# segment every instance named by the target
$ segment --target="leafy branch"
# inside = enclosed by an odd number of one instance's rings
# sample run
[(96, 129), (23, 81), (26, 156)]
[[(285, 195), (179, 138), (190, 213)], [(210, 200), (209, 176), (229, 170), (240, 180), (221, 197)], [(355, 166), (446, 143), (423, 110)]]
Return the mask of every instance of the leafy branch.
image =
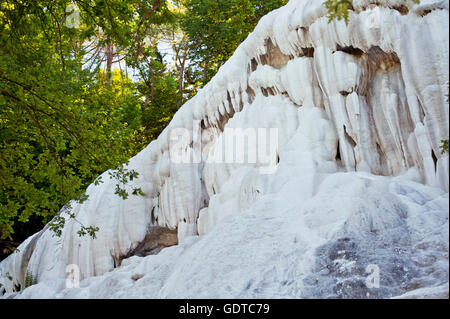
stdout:
[[(343, 19), (345, 21), (346, 25), (348, 25), (349, 19), (349, 11), (353, 11), (354, 10), (353, 5), (351, 0), (327, 0), (324, 4), (328, 11), (328, 21), (329, 23), (335, 19), (339, 21)], [(421, 0), (412, 0), (414, 3), (419, 4)], [(405, 4), (408, 0), (404, 0)]]
[[(125, 187), (125, 186), (139, 176), (138, 172), (134, 170), (128, 170), (123, 164), (114, 170), (108, 172), (111, 179), (115, 179), (117, 182), (115, 190), (115, 194), (124, 200), (125, 200), (130, 196)], [(86, 226), (76, 218), (76, 215), (72, 211), (72, 207), (69, 202), (64, 208), (64, 212), (72, 219), (80, 225), (80, 228), (77, 233), (80, 237), (88, 235), (95, 240), (96, 235), (99, 230), (99, 227), (93, 226)], [(52, 221), (49, 225), (50, 229), (56, 237), (61, 237), (63, 229), (67, 220), (63, 216), (59, 215), (54, 217)], [(75, 201), (80, 204), (88, 200), (88, 195), (83, 192)], [(133, 188), (132, 195), (137, 196), (146, 196), (146, 195), (141, 188)], [(102, 176), (100, 176), (93, 182), (96, 186), (103, 183)]]

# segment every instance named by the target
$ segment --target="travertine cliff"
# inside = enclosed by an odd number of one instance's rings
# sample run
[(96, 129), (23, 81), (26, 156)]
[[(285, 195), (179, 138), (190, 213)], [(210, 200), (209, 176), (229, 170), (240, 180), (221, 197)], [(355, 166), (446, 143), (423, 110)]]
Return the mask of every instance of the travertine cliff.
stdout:
[[(161, 136), (130, 161), (129, 167), (139, 172), (139, 178), (128, 187), (141, 187), (147, 196), (123, 200), (114, 194), (115, 184), (105, 172), (102, 185), (88, 187), (89, 200), (82, 204), (73, 203), (73, 212), (82, 223), (100, 227), (97, 239), (77, 236), (79, 223), (68, 221), (60, 239), (46, 228), (23, 243), (18, 251), (0, 264), (0, 292), (10, 293), (23, 287), (27, 272), (37, 277), (39, 284), (24, 291), (23, 296), (38, 297), (38, 290), (62, 297), (124, 297), (140, 293), (148, 297), (387, 297), (399, 295), (421, 288), (436, 286), (443, 291), (448, 283), (448, 205), (449, 175), (448, 154), (441, 154), (440, 141), (449, 137), (449, 107), (446, 99), (449, 79), (449, 1), (422, 0), (420, 5), (398, 0), (355, 0), (348, 25), (343, 21), (328, 22), (326, 9), (320, 0), (293, 0), (285, 6), (264, 17), (253, 32), (207, 86), (181, 108)], [(247, 134), (252, 128), (269, 140), (275, 135), (275, 151), (254, 161), (226, 160), (227, 150), (221, 155), (227, 131)], [(365, 270), (368, 264), (378, 265), (385, 274), (381, 288), (373, 291), (363, 287)], [(63, 290), (68, 264), (79, 266), (81, 279), (89, 278), (82, 289)], [(258, 142), (255, 147), (244, 147), (240, 154), (246, 159), (272, 149)], [(173, 159), (175, 147), (187, 160), (182, 163)], [(109, 293), (105, 287), (112, 282), (118, 290)], [(137, 272), (147, 279), (128, 279)], [(181, 244), (145, 258), (177, 242)]]

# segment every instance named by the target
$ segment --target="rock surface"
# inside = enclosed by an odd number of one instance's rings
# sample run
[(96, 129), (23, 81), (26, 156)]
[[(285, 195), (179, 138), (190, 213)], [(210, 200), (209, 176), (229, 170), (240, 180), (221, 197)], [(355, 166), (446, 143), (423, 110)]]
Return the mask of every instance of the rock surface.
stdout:
[[(162, 297), (247, 298), (419, 298), (448, 296), (448, 252), (449, 156), (440, 152), (441, 140), (449, 137), (449, 107), (447, 101), (449, 74), (449, 0), (422, 0), (419, 6), (410, 1), (388, 0), (380, 1), (354, 0), (348, 26), (342, 21), (328, 22), (322, 0), (292, 0), (285, 6), (266, 15), (207, 86), (180, 109), (160, 137), (130, 161), (129, 167), (141, 173), (130, 187), (141, 187), (146, 197), (130, 196), (126, 201), (114, 195), (115, 181), (103, 174), (104, 184), (89, 186), (87, 202), (71, 204), (77, 219), (86, 225), (97, 225), (100, 229), (96, 239), (77, 236), (79, 224), (69, 219), (59, 239), (47, 227), (25, 241), (17, 251), (0, 264), (0, 292), (6, 297), (40, 298), (44, 297), (71, 298), (158, 298)], [(263, 129), (266, 138), (276, 138), (275, 156), (245, 162), (226, 160), (216, 162), (229, 132), (248, 133), (253, 129)], [(66, 288), (66, 265), (77, 265), (81, 281), (80, 288)], [(271, 148), (258, 142), (257, 147), (244, 147), (239, 155), (246, 159)], [(23, 290), (27, 273), (38, 278), (38, 284)], [(191, 160), (189, 164), (174, 161), (176, 150)]]

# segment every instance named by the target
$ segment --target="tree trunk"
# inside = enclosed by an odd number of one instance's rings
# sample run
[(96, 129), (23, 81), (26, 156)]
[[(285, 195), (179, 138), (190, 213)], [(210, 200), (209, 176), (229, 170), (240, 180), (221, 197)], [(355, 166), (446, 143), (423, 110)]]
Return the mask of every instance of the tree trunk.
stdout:
[(106, 76), (108, 84), (111, 85), (112, 83), (112, 67), (114, 55), (114, 46), (110, 40), (108, 38), (106, 50), (105, 56), (106, 54)]
[(183, 94), (185, 83), (185, 70), (186, 60), (186, 56), (184, 56), (182, 61), (180, 65), (180, 69), (179, 84), (179, 89), (180, 99), (178, 104), (179, 104), (180, 107), (183, 103)]

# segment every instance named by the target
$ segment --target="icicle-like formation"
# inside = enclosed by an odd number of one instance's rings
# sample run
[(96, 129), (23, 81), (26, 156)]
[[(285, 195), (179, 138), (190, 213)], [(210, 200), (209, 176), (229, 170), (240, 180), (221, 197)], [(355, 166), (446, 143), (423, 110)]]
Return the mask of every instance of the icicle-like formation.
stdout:
[[(73, 203), (73, 212), (81, 223), (100, 227), (96, 240), (78, 237), (79, 224), (69, 219), (59, 239), (46, 227), (23, 243), (17, 251), (0, 264), (0, 290), (10, 292), (24, 287), (26, 274), (37, 276), (41, 281), (65, 278), (67, 265), (77, 264), (81, 271), (81, 278), (101, 275), (119, 266), (124, 258), (134, 255), (144, 255), (193, 235), (208, 233), (218, 221), (228, 215), (247, 209), (264, 194), (275, 193), (289, 181), (286, 174), (260, 175), (256, 169), (262, 164), (214, 163), (175, 164), (170, 158), (171, 138), (175, 129), (184, 128), (193, 133), (184, 144), (184, 154), (188, 157), (197, 146), (210, 155), (221, 147), (224, 131), (228, 128), (278, 128), (278, 149), (280, 164), (290, 160), (303, 162), (303, 170), (295, 171), (290, 178), (303, 178), (306, 185), (314, 185), (320, 177), (314, 172), (361, 171), (378, 175), (395, 176), (404, 174), (422, 183), (449, 190), (448, 156), (440, 153), (440, 141), (449, 137), (449, 109), (445, 97), (448, 92), (449, 36), (448, 28), (449, 2), (440, 0), (422, 0), (420, 5), (398, 0), (354, 0), (348, 26), (342, 21), (328, 22), (322, 0), (292, 0), (285, 6), (263, 17), (254, 31), (238, 48), (229, 61), (222, 66), (216, 76), (192, 99), (182, 106), (160, 137), (130, 161), (129, 168), (140, 172), (139, 178), (128, 188), (141, 187), (146, 197), (131, 196), (124, 201), (114, 194), (115, 182), (103, 173), (104, 184), (88, 187), (89, 200), (81, 204)], [(295, 140), (303, 151), (301, 158), (293, 158), (282, 151)], [(310, 197), (315, 187), (305, 187), (298, 196)], [(176, 230), (179, 238), (174, 240), (172, 234)], [(197, 134), (201, 135), (200, 142), (193, 137)]]

